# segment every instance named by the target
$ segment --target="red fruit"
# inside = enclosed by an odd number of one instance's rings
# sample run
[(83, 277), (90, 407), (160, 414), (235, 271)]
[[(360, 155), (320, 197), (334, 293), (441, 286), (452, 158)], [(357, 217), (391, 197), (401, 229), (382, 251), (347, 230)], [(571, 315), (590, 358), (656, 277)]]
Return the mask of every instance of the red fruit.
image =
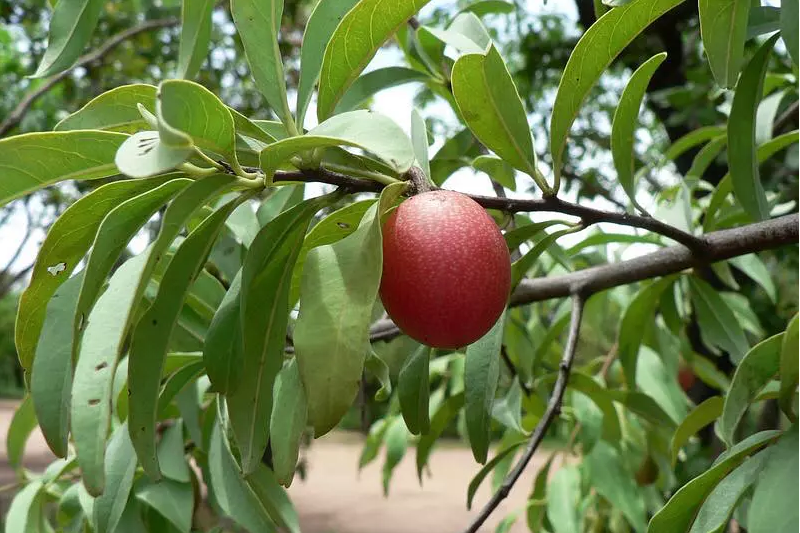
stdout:
[(403, 332), (416, 340), (432, 347), (453, 349), (465, 346), (477, 340), (490, 330), (503, 311), (510, 292), (510, 258), (507, 246), (496, 224), (479, 204), (465, 195), (450, 191), (433, 191), (417, 195), (402, 203), (391, 215), (383, 227), (383, 273), (380, 289), (380, 295), (386, 311)]
[(696, 381), (696, 377), (691, 368), (687, 366), (680, 366), (678, 374), (678, 380), (680, 385), (684, 392), (688, 392), (692, 387)]

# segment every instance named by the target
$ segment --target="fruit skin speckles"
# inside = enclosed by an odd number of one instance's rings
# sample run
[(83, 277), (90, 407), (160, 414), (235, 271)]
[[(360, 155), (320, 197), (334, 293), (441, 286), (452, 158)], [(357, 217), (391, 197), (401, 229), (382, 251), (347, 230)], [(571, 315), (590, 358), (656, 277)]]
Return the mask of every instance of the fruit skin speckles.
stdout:
[(495, 223), (482, 207), (469, 197), (453, 191), (432, 191), (417, 195), (401, 204), (390, 216), (383, 227), (383, 272), (380, 289), (380, 295), (386, 311), (403, 332), (418, 341), (436, 348), (457, 349), (472, 343), (489, 331), (504, 310), (510, 292), (511, 272), (509, 251), (501, 233)]

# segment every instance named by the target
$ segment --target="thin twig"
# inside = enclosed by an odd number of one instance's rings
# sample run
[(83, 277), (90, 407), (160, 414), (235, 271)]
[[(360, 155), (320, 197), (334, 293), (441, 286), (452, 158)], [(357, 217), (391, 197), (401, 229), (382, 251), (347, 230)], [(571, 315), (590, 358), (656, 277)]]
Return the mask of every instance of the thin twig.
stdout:
[(525, 451), (520, 460), (506, 478), (498, 490), (465, 531), (469, 533), (475, 533), (508, 494), (521, 475), (541, 443), (552, 422), (559, 413), (569, 377), (576, 350), (585, 299), (588, 294), (582, 293), (577, 293), (572, 296), (572, 313), (568, 337), (563, 356), (559, 366), (559, 373), (545, 413), (532, 433)]

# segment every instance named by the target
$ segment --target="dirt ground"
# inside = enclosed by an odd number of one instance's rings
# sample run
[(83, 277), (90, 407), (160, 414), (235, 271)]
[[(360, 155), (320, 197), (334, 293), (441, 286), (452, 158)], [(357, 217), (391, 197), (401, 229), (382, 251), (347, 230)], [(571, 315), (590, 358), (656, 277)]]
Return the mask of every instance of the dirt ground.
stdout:
[[(450, 442), (436, 448), (430, 459), (431, 476), (426, 478), (421, 488), (417, 479), (415, 465), (415, 449), (411, 448), (398, 466), (393, 477), (388, 498), (384, 498), (381, 485), (382, 455), (358, 475), (357, 464), (362, 445), (362, 438), (359, 434), (335, 433), (316, 441), (308, 452), (309, 472), (305, 482), (296, 479), (289, 492), (297, 508), (303, 533), (378, 533), (461, 532), (490, 496), (490, 479), (485, 480), (475, 499), (473, 511), (466, 510), (466, 493), (469, 482), (479, 469), (467, 448)], [(534, 456), (532, 463), (504, 502), (488, 521), (482, 532), (491, 532), (507, 513), (523, 508), (534, 477), (543, 460)], [(7, 465), (5, 439), (16, 402), (0, 400), (0, 487), (14, 481), (14, 474)], [(33, 470), (42, 469), (52, 458), (41, 434), (37, 431), (31, 437), (26, 451), (25, 466)], [(517, 533), (525, 532), (524, 511), (511, 531)], [(9, 506), (4, 493), (0, 498), (0, 514), (4, 514)]]

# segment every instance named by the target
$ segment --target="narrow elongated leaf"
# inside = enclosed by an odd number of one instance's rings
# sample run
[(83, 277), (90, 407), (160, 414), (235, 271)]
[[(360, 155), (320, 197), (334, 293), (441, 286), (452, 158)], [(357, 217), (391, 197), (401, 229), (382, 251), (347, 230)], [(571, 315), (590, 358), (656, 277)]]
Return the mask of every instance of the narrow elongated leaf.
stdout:
[(618, 414), (613, 404), (611, 397), (607, 394), (607, 390), (593, 378), (585, 374), (578, 371), (573, 371), (570, 376), (569, 387), (583, 394), (592, 400), (603, 414), (603, 437), (610, 442), (615, 442), (619, 440), (621, 435), (621, 431)]
[(284, 531), (292, 533), (300, 533), (299, 518), (293, 505), (285, 490), (280, 486), (271, 470), (261, 463), (253, 473), (247, 476), (247, 482), (263, 507), (276, 524)]
[(345, 0), (333, 1), (319, 0), (309, 18), (304, 33), (301, 48), (301, 67), (297, 95), (297, 128), (302, 131), (305, 115), (321, 70), (326, 47), (339, 23), (348, 11), (356, 4), (359, 0)]
[(266, 225), (284, 211), (298, 204), (303, 200), (304, 192), (304, 185), (299, 185), (293, 186), (289, 185), (278, 188), (266, 199), (261, 203), (256, 212), (256, 218), (261, 227)]
[[(183, 421), (180, 419), (176, 419), (174, 424), (163, 431), (158, 446), (157, 455), (165, 478), (184, 483), (189, 483), (191, 479), (190, 471), (185, 458), (183, 428)], [(189, 387), (183, 390), (196, 395), (196, 389)]]
[(41, 480), (33, 480), (18, 492), (14, 497), (4, 517), (5, 527), (5, 533), (43, 533), (46, 531), (42, 524), (42, 508), (44, 496), (43, 484)]
[(633, 477), (627, 469), (619, 451), (605, 441), (599, 441), (585, 457), (585, 466), (589, 482), (596, 492), (609, 501), (614, 508), (622, 512), (628, 522), (635, 531), (645, 530), (646, 522), (645, 508), (637, 486)]
[(727, 145), (727, 137), (723, 135), (711, 140), (697, 154), (693, 160), (690, 169), (686, 172), (685, 179), (687, 184), (690, 188), (694, 188), (702, 177), (708, 168)]
[(472, 164), (473, 168), (484, 172), (494, 181), (511, 190), (516, 190), (516, 182), (515, 169), (510, 165), (501, 159), (490, 155), (481, 155), (472, 160)]
[(550, 127), (550, 151), (552, 155), (554, 172), (557, 182), (560, 175), (567, 138), (571, 127), (584, 100), (601, 75), (622, 50), (638, 35), (654, 21), (677, 5), (681, 4), (683, 0), (633, 0), (623, 6), (610, 10), (590, 27), (582, 36), (573, 50), (563, 72), (554, 103)]
[[(233, 117), (230, 110), (211, 92), (203, 86), (193, 82), (182, 80), (169, 80), (161, 83), (159, 87), (160, 107), (160, 118), (170, 126), (177, 129), (191, 137), (192, 141), (201, 148), (215, 152), (225, 157), (230, 164), (236, 163), (235, 143), (235, 129)], [(211, 3), (211, 0), (198, 0)]]
[(389, 492), (389, 485), (395, 469), (404, 456), (407, 450), (409, 434), (407, 429), (401, 417), (397, 416), (390, 420), (385, 439), (386, 443), (386, 449), (385, 462), (382, 471), (383, 491), (386, 498)]
[(582, 531), (579, 507), (581, 495), (580, 482), (580, 473), (577, 467), (572, 465), (559, 468), (548, 484), (547, 491), (547, 516), (556, 533), (578, 533)]
[(769, 6), (759, 6), (750, 7), (747, 31), (747, 39), (768, 33), (771, 33), (780, 29), (780, 18), (781, 8)]
[(421, 346), (413, 354), (409, 356), (400, 371), (398, 379), (398, 394), (402, 415), (408, 429), (413, 434), (427, 434), (430, 428), (430, 423), (428, 410), (429, 400), (429, 364), (431, 353), (431, 349), (425, 346)]
[(51, 227), (38, 253), (29, 285), (20, 298), (15, 326), (15, 342), (20, 362), (24, 369), (30, 370), (44, 321), (47, 303), (61, 284), (66, 281), (90, 247), (100, 224), (106, 215), (124, 201), (152, 188), (162, 185), (168, 178), (161, 177), (145, 180), (129, 180), (111, 183), (98, 188), (77, 201), (64, 211)]
[(672, 428), (678, 425), (651, 396), (637, 391), (608, 390), (607, 393), (611, 399), (622, 404), (633, 413), (645, 420), (658, 426)]
[(80, 337), (80, 332), (86, 328), (86, 320), (100, 293), (107, 276), (130, 240), (149, 219), (172, 197), (188, 186), (193, 181), (181, 178), (169, 181), (124, 202), (109, 212), (99, 227), (85, 269), (79, 299), (75, 310), (74, 325), (75, 330), (74, 350), (77, 350), (77, 342)]
[(741, 68), (751, 3), (749, 0), (699, 0), (699, 7), (700, 26), (703, 45), (713, 74), (717, 84), (725, 88), (730, 88), (735, 85)]
[(496, 47), (492, 45), (484, 54), (469, 54), (460, 57), (453, 66), (452, 79), (453, 93), (462, 115), (468, 127), (479, 140), (503, 159), (516, 168), (532, 176), (536, 176), (536, 159), (531, 135), (523, 105), (510, 74)]
[(226, 394), (234, 390), (239, 383), (243, 358), (242, 350), (241, 323), (241, 271), (234, 279), (224, 297), (214, 316), (208, 330), (203, 347), (203, 360), (207, 372), (215, 391)]
[(713, 466), (680, 488), (665, 505), (653, 516), (648, 525), (647, 533), (660, 533), (666, 531), (686, 531), (694, 519), (699, 508), (708, 495), (727, 474), (742, 463), (746, 458), (776, 439), (781, 433), (777, 431), (763, 431), (749, 437), (731, 448), (718, 457)]
[(512, 264), (512, 288), (516, 287), (546, 250), (556, 243), (557, 239), (564, 235), (573, 232), (575, 228), (567, 228), (562, 230), (556, 231), (541, 238), (532, 249), (526, 252), (524, 256)]
[(741, 360), (738, 365), (725, 399), (725, 403), (719, 425), (719, 432), (721, 437), (729, 446), (734, 443), (735, 431), (738, 424), (747, 409), (761, 390), (778, 373), (782, 345), (784, 334), (780, 333), (765, 340), (753, 347)]
[(467, 509), (471, 509), (474, 497), (480, 485), (487, 475), (495, 469), (499, 463), (512, 453), (516, 452), (516, 450), (528, 440), (522, 439), (515, 442), (499, 451), (490, 461), (486, 463), (472, 479), (469, 484), (467, 495)]
[(777, 299), (777, 291), (774, 283), (771, 274), (764, 263), (757, 254), (749, 254), (731, 259), (730, 263), (749, 277), (761, 286), (769, 297), (774, 303)]
[(15, 468), (19, 468), (21, 463), (29, 436), (37, 425), (36, 415), (33, 403), (30, 395), (26, 395), (23, 401), (16, 410), (8, 428), (8, 432), (5, 438), (6, 442), (6, 451), (9, 464)]
[(356, 109), (366, 101), (380, 91), (412, 82), (421, 82), (430, 79), (430, 75), (411, 68), (392, 66), (371, 71), (357, 78), (343, 96), (336, 106), (335, 113), (340, 113)]
[(412, 165), (414, 158), (413, 148), (407, 135), (389, 117), (368, 111), (363, 110), (344, 113), (330, 118), (301, 137), (292, 137), (269, 145), (260, 154), (260, 165), (268, 177), (272, 176), (279, 165), (298, 153), (305, 150), (335, 146), (351, 146), (364, 149), (376, 155), (398, 173), (405, 172)]
[(118, 173), (114, 161), (115, 153), (119, 147), (128, 137), (120, 133), (100, 131), (75, 131), (73, 132), (54, 132), (32, 133), (9, 137), (0, 140), (0, 165), (3, 169), (2, 185), (0, 189), (0, 206), (16, 198), (27, 194), (33, 191), (64, 180), (87, 180), (108, 177)]
[(252, 489), (244, 480), (226, 442), (218, 421), (214, 425), (210, 438), (209, 459), (210, 484), (216, 500), (224, 514), (249, 531), (270, 532), (276, 531), (275, 525), (259, 502)]
[(278, 216), (259, 232), (249, 249), (242, 271), (241, 305), (240, 316), (243, 339), (243, 355), (240, 379), (234, 390), (228, 391), (230, 421), (239, 446), (243, 472), (248, 475), (259, 465), (269, 439), (269, 421), (273, 405), (273, 387), (275, 379), (282, 366), (289, 311), (288, 301), (292, 272), (307, 228), (313, 215), (333, 198), (326, 196), (304, 202)]
[(798, 0), (785, 0), (781, 2), (780, 24), (781, 28), (781, 36), (785, 44), (787, 50), (792, 58), (795, 65), (800, 64), (800, 56), (798, 34)]
[(780, 359), (780, 374), (781, 378), (779, 398), (779, 403), (784, 413), (792, 420), (796, 420), (796, 416), (792, 411), (793, 398), (798, 386), (798, 376), (799, 372), (798, 367), (799, 340), (800, 320), (796, 314), (788, 324), (783, 340)]
[(166, 478), (157, 483), (152, 482), (142, 477), (135, 488), (135, 496), (141, 502), (153, 508), (181, 533), (190, 533), (194, 503), (192, 485), (187, 483), (180, 483)]
[(123, 336), (121, 332), (141, 270), (145, 264), (146, 254), (141, 254), (125, 262), (112, 276), (107, 289), (99, 298), (87, 320), (72, 386), (71, 427), (78, 459), (82, 472), (83, 482), (90, 494), (101, 495), (104, 489), (104, 470), (105, 444), (110, 421), (112, 386)]
[(365, 361), (365, 369), (376, 378), (377, 378), (382, 387), (376, 392), (374, 397), (376, 401), (385, 401), (391, 394), (392, 390), (392, 386), (389, 367), (385, 361), (373, 351), (370, 351)]
[[(768, 65), (769, 56), (778, 36), (775, 35), (764, 43), (754, 55), (746, 67), (736, 87), (728, 123), (729, 168), (735, 197), (751, 219), (758, 221), (769, 217), (769, 208), (759, 173), (755, 139), (757, 107), (763, 91), (764, 79)], [(736, 0), (733, 4), (745, 3), (749, 4), (748, 0)]]
[(780, 531), (794, 531), (799, 526), (798, 510), (795, 504), (799, 498), (798, 481), (796, 473), (798, 469), (798, 426), (794, 423), (772, 448), (760, 475), (748, 510), (747, 529), (748, 533), (768, 533)]
[(487, 30), (480, 20), (475, 14), (467, 12), (459, 14), (455, 17), (447, 29), (441, 29), (433, 27), (425, 27), (418, 29), (418, 36), (421, 36), (422, 32), (428, 33), (440, 41), (445, 45), (451, 46), (462, 53), (483, 53), (491, 42), (491, 38)]
[(157, 90), (156, 86), (145, 84), (131, 84), (114, 88), (101, 94), (90, 101), (83, 107), (59, 122), (53, 130), (58, 131), (83, 130), (89, 129), (114, 131), (132, 134), (141, 129), (147, 129), (148, 125), (139, 111), (137, 105), (141, 104), (150, 110), (154, 110)]
[(155, 443), (155, 431), (159, 386), (168, 344), (189, 286), (205, 263), (214, 241), (221, 230), (227, 217), (247, 197), (241, 196), (232, 200), (209, 215), (180, 245), (165, 272), (156, 297), (152, 304), (139, 319), (132, 333), (129, 355), (130, 361), (128, 371), (129, 405), (129, 432), (139, 460), (146, 473), (155, 481), (161, 478)]
[(327, 119), (332, 113), (338, 101), (369, 62), (381, 46), (394, 34), (394, 32), (430, 0), (399, 0), (389, 3), (378, 0), (360, 0), (341, 20), (331, 36), (325, 50), (320, 73), (317, 114), (320, 121)]
[(309, 424), (313, 426), (317, 437), (327, 432), (339, 421), (351, 404), (357, 392), (365, 358), (369, 349), (369, 329), (372, 311), (377, 295), (382, 269), (382, 251), (381, 216), (394, 202), (404, 189), (405, 184), (393, 184), (383, 190), (379, 201), (366, 212), (357, 230), (347, 237), (333, 244), (320, 246), (311, 250), (308, 254), (303, 271), (300, 312), (294, 332), (295, 347), (300, 370), (308, 401)]
[(429, 431), (419, 439), (417, 444), (416, 461), (418, 479), (422, 485), (422, 473), (435, 443), (442, 433), (457, 415), (464, 403), (464, 394), (461, 392), (450, 397), (443, 402), (431, 419)]
[(635, 168), (634, 135), (637, 127), (640, 108), (648, 85), (655, 71), (667, 57), (666, 51), (653, 56), (635, 70), (622, 93), (619, 103), (615, 111), (612, 125), (611, 140), (611, 149), (614, 163), (619, 181), (632, 203), (636, 206), (634, 174)]
[(416, 160), (428, 180), (430, 180), (430, 168), (428, 152), (428, 138), (427, 127), (423, 118), (420, 114), (418, 110), (414, 108), (411, 115), (411, 138)]
[(495, 14), (506, 14), (514, 12), (516, 8), (515, 4), (502, 0), (480, 0), (469, 5), (463, 8), (461, 12), (470, 12), (480, 17)]
[(773, 450), (769, 448), (759, 452), (748, 459), (726, 476), (714, 489), (705, 500), (700, 509), (689, 533), (723, 533), (734, 511), (744, 494), (755, 482)]
[(31, 378), (31, 395), (39, 425), (50, 448), (57, 457), (66, 457), (68, 452), (69, 416), (73, 370), (72, 350), (73, 330), (72, 321), (82, 281), (82, 272), (67, 281), (57, 290), (48, 304), (44, 323), (40, 339), (36, 349), (37, 356), (33, 362), (33, 370)]
[(555, 454), (552, 454), (541, 468), (537, 472), (529, 499), (529, 503), (527, 511), (527, 522), (529, 530), (533, 533), (541, 533), (545, 518), (546, 510), (544, 503), (546, 494), (547, 484), (549, 474)]
[(294, 476), (299, 454), (300, 442), (306, 426), (307, 414), (307, 402), (296, 359), (291, 359), (283, 368), (276, 378), (274, 393), (274, 404), (281, 407), (272, 411), (270, 422), (270, 442), (272, 453), (272, 465), (278, 482), (287, 487), (291, 485)]
[(620, 325), (618, 340), (618, 356), (623, 368), (627, 384), (630, 389), (636, 389), (636, 370), (639, 351), (645, 331), (649, 324), (653, 322), (653, 316), (661, 295), (676, 279), (671, 276), (657, 281), (643, 288), (634, 298), (624, 312)]
[(99, 18), (103, 4), (103, 0), (79, 0), (75, 1), (57, 3), (53, 11), (50, 21), (48, 47), (33, 77), (44, 77), (58, 73), (71, 67), (79, 57), (91, 37)]
[(479, 340), (467, 347), (466, 354), (465, 377), (465, 419), (471, 448), (476, 461), (482, 464), (486, 462), (490, 438), (491, 415), (492, 405), (494, 401), (499, 375), (500, 355), (505, 319), (503, 314), (490, 331)]
[(671, 456), (673, 465), (676, 464), (679, 452), (682, 446), (695, 434), (704, 427), (712, 423), (722, 414), (724, 402), (722, 397), (718, 396), (714, 396), (707, 399), (693, 409), (684, 419), (680, 424), (673, 435), (671, 442)]
[(283, 0), (231, 0), (231, 12), (237, 30), (241, 36), (251, 73), (259, 90), (287, 128), (294, 129), (291, 112), (288, 105), (286, 90), (286, 83), (278, 38), (283, 10)]
[(182, 7), (181, 33), (178, 56), (178, 78), (190, 79), (195, 77), (208, 53), (211, 29), (211, 17), (215, 2), (211, 0), (183, 0)]
[(668, 161), (675, 159), (690, 149), (696, 146), (726, 133), (726, 128), (723, 126), (706, 126), (697, 129), (689, 133), (678, 139), (673, 143), (669, 147), (664, 154), (664, 160)]
[(716, 291), (705, 282), (695, 277), (689, 278), (691, 296), (703, 336), (711, 343), (728, 352), (735, 362), (739, 361), (750, 348), (739, 321), (725, 302)]
[(105, 492), (94, 501), (92, 522), (97, 533), (111, 533), (115, 532), (125, 510), (132, 487), (137, 463), (135, 452), (129, 436), (127, 423), (123, 423), (114, 432), (109, 442), (106, 452), (106, 470), (105, 474), (107, 486)]

